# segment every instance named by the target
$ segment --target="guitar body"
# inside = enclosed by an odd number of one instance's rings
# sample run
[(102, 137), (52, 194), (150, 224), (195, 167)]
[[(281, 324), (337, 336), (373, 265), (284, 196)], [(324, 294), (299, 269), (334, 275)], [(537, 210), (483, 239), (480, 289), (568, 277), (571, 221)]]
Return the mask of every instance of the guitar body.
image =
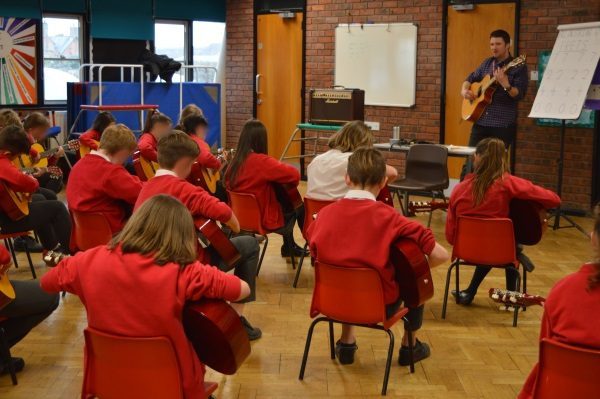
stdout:
[(513, 199), (510, 204), (510, 211), (509, 216), (513, 223), (514, 234), (516, 242), (523, 245), (535, 245), (540, 242), (543, 235), (547, 228), (547, 212), (542, 205), (534, 201)]
[(376, 199), (376, 200), (384, 203), (392, 207), (394, 207), (393, 197), (392, 196), (388, 186), (387, 185), (381, 189)]
[(6, 273), (2, 273), (4, 274), (0, 274), (0, 310), (14, 300), (16, 296), (14, 289), (10, 282)]
[[(491, 77), (487, 75), (479, 82), (471, 83), (471, 91), (473, 91), (477, 97), (473, 100), (463, 99), (461, 113), (463, 119), (474, 122), (478, 120), (485, 110), (485, 109), (492, 101), (492, 97), (497, 87), (495, 84), (490, 85)], [(485, 86), (488, 89), (484, 90)]]
[[(89, 147), (85, 145), (81, 144), (79, 150), (80, 158), (82, 158), (89, 154), (90, 153), (92, 149)], [(97, 141), (93, 141), (97, 144), (95, 145), (99, 145), (99, 142)]]
[[(31, 158), (28, 154), (22, 154), (17, 157), (13, 162), (14, 165), (19, 168), (31, 168), (36, 167), (40, 168), (48, 166), (48, 162), (47, 158), (42, 158), (34, 165)], [(42, 145), (38, 143), (35, 143), (30, 146), (39, 154), (43, 153), (45, 151)]]
[(0, 207), (8, 217), (15, 221), (23, 218), (29, 215), (29, 195), (15, 192), (11, 189), (2, 181), (0, 184)]
[(419, 247), (412, 240), (406, 239), (401, 239), (392, 245), (390, 255), (391, 261), (394, 266), (396, 274), (396, 279), (399, 284), (400, 296), (404, 302), (404, 306), (411, 308), (418, 307), (433, 297), (434, 290), (430, 267), (426, 258)]
[(215, 171), (201, 167), (198, 163), (194, 163), (190, 174), (187, 179), (191, 183), (197, 186), (201, 187), (212, 194), (216, 193), (217, 187), (217, 183), (220, 179), (220, 171)]
[(188, 303), (183, 310), (182, 320), (187, 337), (191, 342), (200, 360), (206, 365), (216, 371), (228, 375), (234, 374), (249, 355), (251, 350), (247, 334), (236, 311), (224, 301), (213, 299), (201, 299), (200, 301)]
[(143, 181), (147, 181), (154, 177), (156, 172), (159, 168), (158, 163), (148, 160), (140, 155), (139, 151), (135, 151), (133, 155), (133, 165), (137, 176)]
[(285, 212), (289, 212), (298, 209), (304, 205), (302, 197), (298, 190), (297, 186), (291, 183), (271, 183), (275, 191), (277, 199), (281, 204)]
[(230, 240), (213, 220), (199, 218), (194, 221), (199, 233), (210, 242), (211, 245), (223, 260), (229, 267), (228, 271), (233, 269), (240, 260), (241, 256), (236, 247), (232, 244)]

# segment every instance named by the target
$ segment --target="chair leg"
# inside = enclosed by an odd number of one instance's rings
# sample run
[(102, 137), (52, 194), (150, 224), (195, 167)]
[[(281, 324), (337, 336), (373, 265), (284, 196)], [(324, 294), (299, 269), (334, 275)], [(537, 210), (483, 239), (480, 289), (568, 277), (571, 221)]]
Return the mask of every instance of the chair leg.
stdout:
[(457, 262), (453, 262), (449, 268), (448, 268), (445, 286), (445, 290), (443, 302), (442, 315), (442, 319), (445, 319), (446, 315), (447, 304), (448, 298), (450, 281), (451, 277), (452, 270), (457, 264)]
[(303, 380), (304, 375), (307, 361), (314, 328), (316, 324), (322, 321), (327, 321), (328, 319), (324, 317), (319, 317), (312, 322), (309, 328), (305, 345), (305, 348), (302, 360), (301, 367), (299, 375), (299, 380)]
[[(300, 275), (303, 263), (304, 258), (305, 258), (304, 254), (302, 254), (299, 260), (298, 266), (296, 272), (293, 284), (293, 288), (295, 288), (297, 287), (297, 283)], [(304, 250), (306, 251), (308, 247), (308, 243), (307, 242), (304, 246)]]
[(296, 268), (295, 258), (294, 254), (295, 246), (293, 239), (289, 244), (288, 242), (288, 247), (290, 251), (290, 256), (292, 265), (292, 269), (295, 270)]
[[(523, 266), (523, 288), (522, 292), (525, 293), (527, 292), (527, 271)], [(526, 311), (526, 309), (528, 308), (524, 307), (522, 308), (522, 312)]]
[(8, 359), (8, 367), (12, 382), (13, 386), (18, 384), (17, 379), (16, 372), (14, 368), (14, 364), (12, 363), (11, 358), (10, 348), (6, 339), (5, 330), (0, 327), (0, 352), (4, 358)]
[[(430, 227), (432, 219), (433, 209), (434, 208), (431, 208), (429, 214), (428, 222), (427, 227), (428, 228)], [(436, 197), (435, 192), (432, 192), (432, 202), (434, 201), (435, 197)]]
[(26, 247), (25, 246), (25, 250), (29, 265), (32, 275), (33, 279), (37, 279), (36, 273), (34, 267), (31, 257), (29, 249)]
[[(517, 327), (518, 317), (518, 313), (520, 308), (519, 306), (515, 306), (513, 318), (513, 327)], [(518, 269), (515, 268), (518, 274), (517, 287), (517, 291), (520, 291), (521, 280), (521, 276), (518, 270)]]
[(335, 352), (334, 333), (334, 325), (332, 321), (329, 321), (329, 334), (330, 352), (330, 356), (333, 361), (335, 358)]
[(6, 242), (13, 259), (13, 262), (15, 269), (18, 269), (18, 263), (15, 249), (14, 248), (13, 242), (11, 238), (9, 238), (5, 240), (5, 244)]
[(403, 201), (404, 203), (403, 210), (405, 210), (404, 216), (409, 217), (407, 216), (411, 216), (408, 214), (409, 210), (409, 193), (410, 192), (407, 191), (403, 192)]
[(262, 265), (263, 259), (265, 255), (268, 244), (268, 237), (269, 236), (265, 235), (265, 243), (263, 244), (263, 248), (261, 254), (258, 264), (257, 268), (257, 272), (256, 275), (258, 276)]
[(385, 330), (389, 337), (388, 355), (387, 358), (382, 389), (381, 393), (382, 397), (386, 395), (390, 372), (394, 349), (394, 345), (395, 341), (394, 339), (394, 335), (391, 329)]
[(455, 279), (455, 289), (457, 293), (456, 299), (455, 301), (458, 305), (459, 303), (459, 298), (458, 293), (460, 292), (459, 275), (459, 264), (457, 260), (456, 264)]

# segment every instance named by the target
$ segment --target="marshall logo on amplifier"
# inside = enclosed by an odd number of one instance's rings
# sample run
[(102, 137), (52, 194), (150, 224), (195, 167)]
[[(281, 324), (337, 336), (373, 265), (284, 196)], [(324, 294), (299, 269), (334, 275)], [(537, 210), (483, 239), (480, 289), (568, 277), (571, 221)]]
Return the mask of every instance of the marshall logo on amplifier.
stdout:
[(365, 94), (364, 90), (354, 89), (310, 89), (310, 113), (309, 122), (315, 124), (331, 124), (340, 125), (353, 120), (364, 120), (364, 102)]

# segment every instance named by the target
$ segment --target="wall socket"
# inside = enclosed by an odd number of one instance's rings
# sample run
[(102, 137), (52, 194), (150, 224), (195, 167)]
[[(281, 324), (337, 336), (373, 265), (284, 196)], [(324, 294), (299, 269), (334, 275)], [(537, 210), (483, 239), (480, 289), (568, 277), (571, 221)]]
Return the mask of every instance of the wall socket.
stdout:
[(538, 75), (538, 71), (532, 70), (530, 73), (530, 80), (533, 81), (538, 81), (539, 77)]
[(378, 122), (368, 121), (363, 122), (372, 129), (371, 130), (375, 131), (379, 131), (380, 129), (380, 123)]

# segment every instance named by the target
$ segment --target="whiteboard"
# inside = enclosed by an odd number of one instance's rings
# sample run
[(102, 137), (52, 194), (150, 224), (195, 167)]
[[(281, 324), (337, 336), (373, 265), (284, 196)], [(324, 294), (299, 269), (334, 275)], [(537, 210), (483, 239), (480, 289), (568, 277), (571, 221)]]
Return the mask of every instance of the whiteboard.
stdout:
[(356, 88), (365, 90), (365, 104), (370, 105), (408, 107), (415, 105), (416, 89), (417, 37), (417, 25), (410, 23), (394, 23), (392, 24), (346, 24), (338, 25), (335, 32), (335, 84), (350, 88)]
[(536, 118), (549, 118), (570, 120), (579, 118), (589, 88), (597, 65), (600, 58), (600, 22), (564, 25), (558, 27), (559, 33), (553, 49), (540, 86), (533, 104), (529, 117)]

